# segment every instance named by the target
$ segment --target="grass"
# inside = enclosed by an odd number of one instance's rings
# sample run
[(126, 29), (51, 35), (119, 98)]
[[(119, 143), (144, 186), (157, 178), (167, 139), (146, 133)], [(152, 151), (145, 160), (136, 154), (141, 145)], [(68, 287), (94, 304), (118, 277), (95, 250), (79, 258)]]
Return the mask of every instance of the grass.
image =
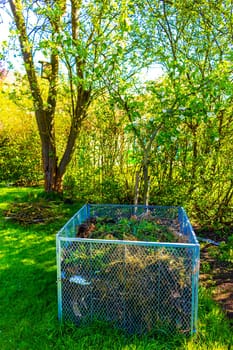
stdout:
[(55, 235), (58, 230), (81, 205), (69, 205), (62, 202), (50, 204), (55, 219), (46, 224), (41, 223), (22, 226), (3, 217), (3, 211), (8, 209), (10, 204), (14, 202), (35, 202), (41, 200), (42, 196), (41, 190), (36, 188), (32, 189), (5, 187), (0, 187), (0, 305), (0, 350), (41, 350), (52, 349), (62, 350), (83, 349), (87, 350), (96, 349), (149, 350), (176, 349), (199, 350), (226, 350), (233, 349), (232, 330), (228, 321), (219, 308), (211, 299), (211, 291), (201, 287), (199, 295), (199, 333), (191, 338), (179, 336), (172, 337), (168, 334), (158, 332), (155, 336), (127, 337), (121, 332), (101, 323), (96, 323), (89, 327), (78, 328), (70, 324), (60, 325), (57, 320), (56, 275), (56, 262)]

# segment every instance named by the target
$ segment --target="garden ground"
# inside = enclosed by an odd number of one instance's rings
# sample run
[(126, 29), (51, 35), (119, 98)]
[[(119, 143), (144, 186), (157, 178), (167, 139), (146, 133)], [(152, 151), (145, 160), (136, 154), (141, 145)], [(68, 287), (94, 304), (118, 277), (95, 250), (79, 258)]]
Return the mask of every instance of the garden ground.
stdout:
[[(195, 350), (226, 350), (233, 349), (232, 314), (232, 296), (230, 288), (232, 281), (232, 267), (231, 263), (219, 262), (217, 248), (207, 244), (202, 244), (201, 257), (201, 272), (199, 296), (199, 317), (198, 334), (190, 338), (186, 338), (181, 335), (172, 337), (161, 330), (152, 336), (142, 337), (126, 337), (123, 333), (103, 324), (94, 324), (90, 327), (82, 328), (67, 324), (60, 326), (57, 320), (55, 241), (55, 233), (82, 204), (67, 204), (63, 202), (49, 201), (43, 198), (41, 189), (32, 189), (5, 187), (2, 186), (0, 194), (0, 244), (1, 248), (0, 281), (0, 346), (1, 350), (38, 350), (55, 349), (60, 350), (87, 349), (158, 350), (180, 349)], [(33, 219), (31, 223), (26, 219), (19, 223), (14, 216), (13, 211), (20, 213), (21, 217)], [(45, 210), (38, 209), (38, 202), (40, 202), (39, 208), (44, 206)], [(219, 305), (227, 312), (222, 311)], [(26, 214), (27, 210), (30, 215)]]
[(208, 288), (209, 287), (215, 287), (212, 295), (214, 300), (219, 303), (229, 319), (229, 321), (233, 323), (233, 264), (229, 262), (222, 261), (216, 257), (211, 256), (209, 251), (213, 248), (211, 244), (205, 244), (201, 250), (201, 266), (200, 283)]

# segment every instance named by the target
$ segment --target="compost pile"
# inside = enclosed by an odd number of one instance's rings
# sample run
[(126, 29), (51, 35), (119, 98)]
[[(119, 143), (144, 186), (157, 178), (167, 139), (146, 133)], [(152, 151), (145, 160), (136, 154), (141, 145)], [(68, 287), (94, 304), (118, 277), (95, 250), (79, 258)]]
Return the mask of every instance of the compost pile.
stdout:
[(117, 240), (138, 241), (161, 242), (183, 243), (187, 241), (185, 237), (180, 232), (178, 219), (168, 219), (155, 217), (149, 212), (138, 215), (140, 216), (133, 215), (129, 218), (92, 217), (88, 219), (83, 223), (77, 227), (77, 237), (84, 238), (104, 239)]
[[(136, 217), (114, 219), (105, 217), (90, 218), (77, 227), (77, 237), (107, 240), (99, 243), (90, 245), (88, 241), (73, 241), (71, 245), (63, 249), (61, 269), (63, 282), (63, 309), (67, 317), (76, 323), (87, 322), (95, 318), (99, 320), (110, 321), (118, 327), (126, 329), (130, 333), (142, 333), (152, 331), (156, 327), (161, 329), (176, 330), (183, 332), (189, 332), (190, 328), (191, 298), (191, 284), (190, 273), (192, 264), (188, 256), (180, 255), (174, 248), (143, 246), (137, 245), (135, 241), (170, 241), (181, 242), (181, 237), (176, 220), (159, 219), (147, 214)], [(128, 240), (128, 244), (111, 244), (111, 240)]]

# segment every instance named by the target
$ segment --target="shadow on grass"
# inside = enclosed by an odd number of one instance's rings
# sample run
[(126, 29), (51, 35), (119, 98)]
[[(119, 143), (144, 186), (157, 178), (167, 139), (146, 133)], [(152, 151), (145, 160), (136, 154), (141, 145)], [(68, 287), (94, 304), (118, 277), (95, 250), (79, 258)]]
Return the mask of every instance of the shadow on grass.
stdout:
[[(46, 313), (51, 316), (56, 315), (56, 269), (55, 240), (54, 235), (47, 238), (46, 233), (33, 231), (29, 228), (24, 228), (16, 224), (8, 223), (4, 222), (1, 226), (0, 238), (1, 250), (0, 285), (0, 297), (1, 301), (0, 308), (0, 328), (1, 332), (0, 348), (4, 350), (7, 349), (32, 349), (34, 344), (40, 339), (42, 334), (37, 330), (45, 324)], [(53, 321), (57, 321), (54, 316)]]
[(0, 203), (1, 203), (7, 202), (6, 203), (21, 201), (26, 200), (24, 201), (36, 199), (41, 193), (43, 193), (43, 189), (39, 187), (31, 188), (23, 187), (5, 186), (4, 184), (0, 184)]

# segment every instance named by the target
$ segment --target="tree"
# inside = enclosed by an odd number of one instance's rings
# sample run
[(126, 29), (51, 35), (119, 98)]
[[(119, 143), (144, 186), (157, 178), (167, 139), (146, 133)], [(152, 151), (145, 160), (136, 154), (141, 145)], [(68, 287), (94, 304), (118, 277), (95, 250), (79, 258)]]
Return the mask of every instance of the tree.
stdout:
[[(173, 167), (183, 164), (180, 170), (180, 176), (187, 184), (186, 194), (193, 199), (196, 212), (199, 211), (199, 217), (207, 211), (206, 216), (210, 222), (210, 217), (221, 220), (223, 219), (223, 206), (227, 211), (233, 198), (232, 183), (232, 177), (229, 166), (232, 161), (231, 145), (229, 141), (229, 134), (232, 129), (232, 55), (229, 43), (232, 39), (232, 25), (233, 21), (232, 8), (232, 2), (227, 0), (222, 2), (208, 1), (179, 1), (173, 2), (164, 0), (157, 2), (148, 0), (140, 11), (142, 18), (146, 9), (148, 13), (146, 29), (150, 36), (143, 32), (139, 34), (145, 37), (144, 46), (145, 51), (149, 47), (154, 56), (165, 67), (171, 90), (176, 102), (168, 113), (178, 128), (177, 150)], [(166, 94), (163, 99), (166, 112), (170, 103), (171, 94)], [(226, 145), (229, 152), (229, 159), (225, 157)]]
[[(113, 85), (115, 79), (127, 79), (133, 72), (129, 68), (134, 56), (132, 46), (127, 45), (127, 40), (128, 27), (127, 2), (119, 0), (99, 1), (89, 1), (71, 0), (67, 2), (63, 0), (56, 1), (44, 0), (37, 1), (17, 0), (9, 0), (11, 10), (13, 15), (25, 68), (34, 104), (35, 114), (41, 142), (45, 190), (58, 192), (62, 192), (62, 183), (65, 172), (74, 152), (75, 146), (83, 121), (87, 117), (89, 104), (103, 89), (106, 80)], [(69, 111), (71, 119), (69, 132), (63, 155), (59, 158), (57, 152), (57, 140), (54, 126), (60, 83), (65, 86), (68, 98)], [(44, 59), (43, 66), (44, 70), (43, 75), (47, 80), (47, 95), (45, 99), (37, 73), (36, 56), (38, 52), (43, 53)], [(138, 60), (138, 67), (143, 60)], [(138, 70), (135, 65), (134, 70)]]
[(127, 119), (120, 109), (115, 108), (108, 95), (102, 95), (92, 103), (89, 113), (89, 118), (85, 120), (77, 143), (75, 152), (64, 179), (64, 189), (69, 191), (76, 188), (76, 192), (70, 193), (85, 201), (122, 203), (131, 201), (132, 196), (131, 179), (133, 176), (133, 168), (129, 173), (128, 168), (127, 155), (132, 146), (132, 143), (125, 134), (125, 122)]

